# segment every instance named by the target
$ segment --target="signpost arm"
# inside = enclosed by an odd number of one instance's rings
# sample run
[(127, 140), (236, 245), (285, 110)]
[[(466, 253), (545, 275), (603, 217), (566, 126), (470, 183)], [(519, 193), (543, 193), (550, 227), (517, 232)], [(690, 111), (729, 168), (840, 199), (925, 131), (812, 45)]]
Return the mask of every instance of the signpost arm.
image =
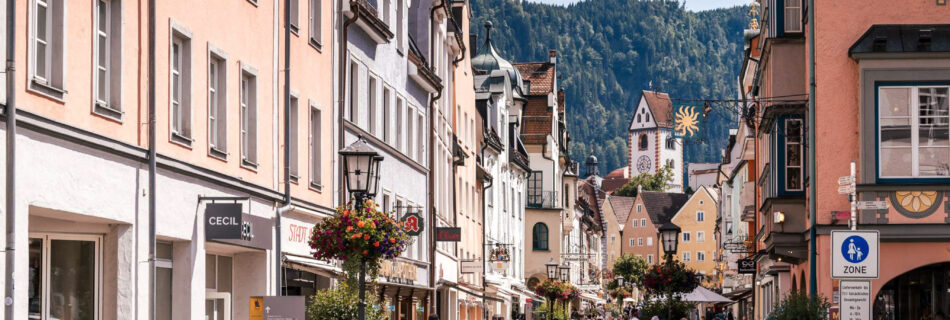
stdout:
[(851, 202), (851, 220), (847, 222), (851, 225), (851, 231), (858, 229), (858, 211), (856, 207), (855, 207), (858, 200), (858, 196), (856, 183), (857, 178), (855, 174), (854, 161), (851, 161), (851, 194), (849, 195)]

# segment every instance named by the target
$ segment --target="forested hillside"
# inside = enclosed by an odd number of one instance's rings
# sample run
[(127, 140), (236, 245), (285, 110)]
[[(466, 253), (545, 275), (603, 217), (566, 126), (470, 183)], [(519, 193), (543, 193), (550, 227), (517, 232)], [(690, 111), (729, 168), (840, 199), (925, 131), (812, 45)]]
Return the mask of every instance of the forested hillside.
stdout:
[[(502, 55), (514, 62), (540, 61), (547, 60), (549, 49), (558, 49), (560, 84), (567, 94), (568, 126), (573, 139), (570, 151), (573, 159), (582, 163), (591, 150), (600, 160), (600, 171), (604, 173), (626, 164), (626, 129), (640, 92), (652, 84), (654, 89), (667, 92), (675, 99), (730, 99), (737, 96), (736, 80), (741, 62), (742, 30), (748, 25), (747, 8), (740, 7), (699, 12), (686, 11), (681, 4), (674, 1), (616, 0), (587, 0), (568, 6), (558, 6), (508, 0), (471, 0), (474, 16), (471, 32), (479, 34), (479, 42), (484, 40), (483, 22), (490, 20), (494, 25), (492, 38)], [(704, 137), (687, 143), (687, 162), (719, 161), (720, 151), (728, 141), (728, 129), (734, 126), (735, 113), (717, 107), (707, 121)]]

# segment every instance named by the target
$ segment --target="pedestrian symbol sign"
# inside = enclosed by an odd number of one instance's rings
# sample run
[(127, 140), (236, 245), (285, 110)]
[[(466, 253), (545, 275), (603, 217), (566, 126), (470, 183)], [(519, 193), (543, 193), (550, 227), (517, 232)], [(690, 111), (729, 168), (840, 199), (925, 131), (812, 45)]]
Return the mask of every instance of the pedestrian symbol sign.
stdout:
[(878, 231), (832, 231), (832, 242), (831, 247), (832, 257), (831, 261), (832, 273), (832, 278), (841, 279), (874, 279), (878, 278), (879, 259), (879, 235)]
[(859, 263), (863, 261), (867, 258), (868, 248), (868, 243), (863, 237), (857, 236), (850, 236), (844, 240), (841, 249), (845, 259), (846, 260), (851, 263)]

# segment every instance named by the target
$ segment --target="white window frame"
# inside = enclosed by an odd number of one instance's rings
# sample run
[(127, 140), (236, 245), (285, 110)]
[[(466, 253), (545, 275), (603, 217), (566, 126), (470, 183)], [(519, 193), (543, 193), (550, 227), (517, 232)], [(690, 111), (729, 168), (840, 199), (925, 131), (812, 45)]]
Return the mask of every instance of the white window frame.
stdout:
[[(193, 133), (194, 128), (192, 95), (193, 71), (193, 59), (192, 52), (193, 46), (191, 33), (173, 21), (170, 23), (169, 40), (169, 63), (168, 68), (169, 72), (168, 81), (169, 125), (170, 141), (188, 148), (194, 140)], [(179, 52), (177, 58), (174, 53), (176, 45)], [(176, 107), (178, 111), (178, 118), (174, 116)], [(175, 76), (179, 78), (176, 86), (175, 82)], [(178, 63), (178, 71), (175, 67), (176, 62)]]
[(643, 238), (641, 237), (640, 236), (637, 240), (637, 246), (643, 246), (644, 244), (643, 242)]
[(257, 70), (242, 63), (239, 85), (240, 125), (241, 157), (241, 166), (255, 171), (258, 165), (257, 160), (257, 123), (259, 111), (258, 96), (259, 88)]
[(689, 251), (683, 251), (681, 255), (681, 260), (684, 262), (690, 262), (691, 260), (691, 252)]
[(699, 262), (705, 262), (705, 255), (704, 251), (697, 251), (696, 254), (696, 261)]
[(653, 262), (653, 256), (654, 258), (653, 254), (648, 254), (647, 257), (647, 262), (650, 264), (654, 263)]
[[(32, 19), (31, 25), (33, 25), (34, 41), (33, 70), (34, 81), (42, 85), (50, 85), (52, 74), (52, 42), (54, 19), (55, 14), (53, 8), (52, 0), (35, 0), (32, 8), (34, 13)], [(42, 38), (40, 36), (37, 22), (39, 19), (39, 8), (44, 6), (47, 17), (45, 19), (45, 31)], [(44, 71), (41, 75), (38, 71), (37, 63), (41, 55), (45, 63), (44, 67)], [(42, 53), (37, 49), (41, 43), (44, 48)]]
[[(67, 0), (31, 0), (29, 7), (29, 37), (28, 52), (30, 80), (28, 84), (28, 90), (52, 98), (61, 102), (65, 102), (65, 79), (67, 79), (67, 69), (65, 65), (67, 60), (66, 39), (66, 8)], [(39, 6), (45, 7), (46, 17), (44, 25), (45, 31), (41, 40), (38, 25)], [(40, 59), (44, 61), (45, 70), (41, 73), (37, 72), (37, 66)], [(40, 52), (38, 48), (41, 43), (45, 49)]]
[[(784, 17), (784, 26), (782, 27), (785, 32), (792, 33), (801, 33), (802, 31), (803, 20), (802, 17), (802, 0), (785, 0)], [(793, 2), (797, 2), (797, 5), (789, 5)], [(795, 21), (793, 25), (789, 25), (791, 21)]]
[(651, 237), (647, 237), (647, 246), (652, 246), (653, 244), (653, 238)]
[(696, 212), (696, 221), (699, 222), (704, 222), (705, 220), (705, 215), (704, 211), (701, 210)]
[(632, 227), (639, 227), (639, 220), (637, 219), (633, 219)]
[[(94, 22), (95, 24), (94, 47), (95, 63), (94, 82), (93, 80), (95, 102), (109, 109), (110, 84), (111, 77), (110, 75), (111, 69), (110, 65), (111, 59), (110, 54), (111, 49), (110, 38), (112, 18), (111, 11), (111, 1), (107, 0), (94, 0), (95, 4), (94, 8), (95, 16)], [(100, 13), (105, 12), (105, 17)], [(99, 50), (104, 47), (106, 50)], [(99, 8), (104, 5), (104, 9)], [(105, 58), (100, 57), (105, 54)], [(104, 60), (104, 65), (100, 62)], [(100, 22), (104, 19), (105, 23)], [(100, 90), (104, 92), (101, 95)], [(105, 30), (101, 30), (104, 26)]]
[(347, 116), (346, 119), (352, 123), (358, 125), (359, 119), (358, 117), (360, 109), (359, 105), (360, 101), (360, 64), (356, 59), (351, 59), (349, 65), (347, 78), (349, 89), (346, 99), (348, 99), (347, 108), (345, 111)]
[(683, 243), (687, 243), (691, 241), (691, 237), (690, 232), (682, 232), (682, 236), (681, 239)]
[[(208, 141), (209, 155), (222, 159), (226, 159), (228, 155), (227, 139), (228, 107), (228, 91), (227, 84), (228, 80), (227, 63), (228, 59), (226, 54), (221, 50), (208, 43), (208, 51), (207, 55), (208, 63), (208, 75), (207, 79), (208, 97)], [(215, 69), (214, 75), (214, 79), (212, 79), (212, 69)]]
[(309, 33), (309, 38), (308, 42), (319, 51), (322, 50), (322, 22), (323, 0), (309, 0), (309, 5), (308, 9), (310, 26)]
[(637, 204), (636, 207), (636, 211), (638, 212), (642, 212), (642, 204)]
[(634, 238), (630, 238), (628, 239), (629, 241), (628, 245), (631, 247), (635, 247), (636, 246), (636, 242)]
[(290, 144), (290, 174), (291, 182), (297, 183), (299, 179), (299, 138), (300, 134), (299, 130), (300, 112), (300, 101), (299, 94), (292, 90), (291, 89), (290, 104), (290, 135), (285, 142)]
[(646, 227), (646, 218), (642, 218), (640, 219), (641, 227)]
[(295, 35), (299, 35), (299, 0), (289, 0), (290, 8), (290, 19), (289, 23), (290, 27), (290, 31)]
[[(323, 143), (322, 134), (322, 124), (323, 114), (320, 106), (313, 101), (310, 101), (309, 116), (309, 134), (310, 166), (310, 187), (318, 190), (322, 190), (322, 147)], [(316, 119), (313, 118), (316, 114)], [(314, 135), (316, 132), (317, 136)]]
[(380, 91), (380, 78), (374, 74), (370, 72), (367, 78), (367, 123), (366, 130), (372, 135), (377, 136), (377, 126), (378, 118), (377, 114), (378, 110)]
[[(921, 131), (920, 118), (920, 96), (919, 89), (924, 88), (946, 88), (950, 95), (950, 87), (943, 85), (921, 85), (919, 86), (879, 86), (877, 90), (878, 96), (884, 96), (880, 93), (885, 89), (907, 89), (909, 102), (909, 116), (885, 116), (880, 112), (881, 104), (880, 99), (876, 107), (878, 115), (876, 132), (877, 138), (877, 151), (879, 155), (877, 168), (879, 177), (883, 179), (945, 179), (950, 177), (946, 175), (942, 176), (924, 176), (920, 174), (920, 151), (922, 143), (919, 136)], [(910, 122), (911, 132), (911, 145), (909, 149), (906, 147), (886, 147), (882, 145), (881, 130), (881, 122), (887, 119), (895, 120), (900, 119), (905, 119)], [(884, 169), (880, 159), (880, 155), (884, 149), (905, 150), (911, 153), (911, 164), (912, 168), (910, 176), (888, 176), (884, 175)], [(939, 115), (930, 117), (947, 117)], [(932, 149), (935, 146), (925, 146)]]

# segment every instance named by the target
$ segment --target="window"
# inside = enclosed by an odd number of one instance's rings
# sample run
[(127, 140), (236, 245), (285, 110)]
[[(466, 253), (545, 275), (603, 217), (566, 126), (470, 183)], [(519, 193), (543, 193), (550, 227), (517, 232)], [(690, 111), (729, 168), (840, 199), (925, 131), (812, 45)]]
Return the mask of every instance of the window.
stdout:
[(396, 0), (396, 28), (395, 37), (396, 41), (397, 49), (401, 51), (404, 50), (404, 34), (403, 27), (405, 0)]
[(297, 34), (299, 31), (299, 0), (289, 0), (290, 12), (290, 28), (292, 33)]
[(387, 26), (392, 26), (391, 15), (391, 10), (390, 6), (391, 0), (379, 0), (380, 4), (379, 12), (380, 18)]
[(697, 211), (696, 214), (696, 221), (699, 222), (703, 222), (704, 220), (704, 212), (702, 211)]
[(528, 178), (527, 185), (528, 193), (528, 205), (534, 207), (541, 207), (543, 199), (542, 193), (543, 183), (543, 171), (532, 171), (530, 176)]
[(257, 165), (257, 100), (256, 73), (245, 69), (242, 72), (240, 84), (240, 108), (241, 112), (240, 116), (241, 144), (242, 165), (248, 166), (255, 169)]
[(348, 120), (356, 125), (358, 121), (359, 99), (359, 65), (355, 62), (351, 62), (350, 67), (350, 76), (349, 109), (347, 110), (349, 116)]
[(368, 106), (368, 126), (367, 126), (369, 133), (375, 135), (376, 133), (376, 117), (378, 96), (377, 95), (377, 85), (378, 81), (376, 77), (371, 75), (368, 80), (368, 96), (367, 100)]
[(423, 132), (425, 127), (425, 118), (420, 109), (420, 113), (418, 115), (418, 123), (417, 127), (419, 128), (420, 133), (417, 137), (418, 142), (417, 153), (418, 161), (421, 163), (425, 163), (426, 142), (426, 136)]
[(633, 222), (633, 227), (638, 227), (638, 221), (640, 220), (634, 219)]
[(290, 127), (289, 125), (290, 135), (285, 143), (289, 143), (290, 153), (289, 157), (290, 163), (289, 172), (290, 170), (291, 181), (297, 182), (299, 175), (298, 165), (299, 161), (299, 118), (298, 97), (292, 94), (290, 98)]
[(319, 49), (322, 48), (322, 0), (309, 0), (309, 17), (310, 29), (309, 42)]
[(682, 253), (682, 258), (680, 259), (684, 262), (689, 262), (691, 259), (691, 255), (689, 251), (686, 251)]
[(701, 231), (698, 231), (696, 235), (697, 241), (698, 242), (704, 242), (705, 240), (705, 232)]
[(221, 55), (211, 52), (209, 56), (208, 85), (208, 115), (209, 153), (220, 158), (225, 158), (227, 154), (227, 106), (226, 65), (225, 58)]
[(648, 237), (647, 240), (647, 246), (652, 246), (653, 244), (653, 239), (652, 237)]
[(669, 150), (675, 150), (675, 148), (676, 140), (672, 137), (668, 137), (665, 142), (666, 142), (666, 149)]
[(784, 31), (791, 33), (798, 33), (802, 32), (802, 11), (801, 0), (785, 0), (784, 19)]
[(156, 306), (155, 310), (156, 314), (156, 319), (161, 320), (169, 320), (173, 319), (172, 312), (173, 309), (172, 304), (173, 295), (172, 290), (173, 276), (173, 244), (168, 242), (160, 242), (156, 242), (156, 257), (155, 262), (156, 270)]
[(637, 212), (641, 212), (642, 210), (642, 204), (637, 204), (636, 207)]
[(648, 146), (648, 138), (646, 134), (641, 134), (639, 137), (639, 145), (638, 143), (639, 150), (647, 150)]
[(689, 232), (683, 232), (682, 235), (682, 240), (685, 244), (685, 242), (689, 242), (691, 237)]
[(31, 32), (32, 37), (31, 72), (32, 80), (30, 85), (32, 89), (59, 99), (64, 99), (64, 53), (65, 41), (64, 36), (65, 32), (64, 27), (65, 0), (34, 0), (32, 8)]
[(803, 191), (803, 165), (802, 156), (803, 152), (802, 145), (802, 119), (785, 119), (785, 126), (785, 187), (786, 191)]
[(636, 242), (634, 241), (637, 239), (630, 238), (629, 241), (629, 246), (632, 247), (636, 246)]
[(206, 290), (214, 292), (232, 292), (233, 261), (232, 257), (212, 254), (206, 254), (205, 272), (206, 276), (205, 280), (206, 284)]
[(640, 223), (641, 227), (645, 227), (647, 226), (646, 221), (645, 217), (644, 219), (643, 217), (640, 221)]
[(704, 262), (705, 260), (705, 253), (702, 251), (698, 251), (696, 254), (696, 260), (699, 262)]
[(906, 87), (888, 86), (878, 88), (878, 128), (879, 148), (878, 173), (880, 178), (946, 178), (950, 173), (950, 139), (948, 137), (948, 125), (950, 125), (950, 108), (948, 104), (948, 87)]
[(310, 143), (310, 182), (311, 186), (320, 189), (322, 186), (322, 171), (323, 167), (321, 162), (322, 156), (322, 143), (323, 137), (321, 133), (322, 123), (321, 110), (315, 105), (311, 103), (310, 112), (310, 135), (309, 139)]
[(673, 160), (674, 159), (667, 159), (666, 162), (666, 166), (670, 168), (675, 170), (675, 164)]
[(643, 246), (643, 239), (642, 237), (637, 239), (637, 246)]
[(24, 292), (28, 294), (27, 315), (26, 319), (100, 319), (102, 286), (99, 279), (102, 269), (102, 237), (98, 236), (73, 234), (67, 235), (39, 235), (31, 233), (28, 242), (28, 272), (24, 272), (24, 277), (28, 277), (28, 286)]
[(405, 115), (405, 126), (407, 130), (406, 137), (406, 147), (404, 151), (405, 154), (411, 156), (413, 152), (414, 148), (414, 138), (416, 133), (414, 129), (413, 122), (414, 108), (413, 108), (407, 104), (407, 107)]
[(405, 111), (403, 107), (403, 101), (402, 97), (396, 97), (396, 115), (395, 124), (396, 136), (395, 134), (396, 143), (395, 148), (398, 150), (402, 150), (403, 146), (405, 133), (405, 129), (403, 120), (403, 115)]
[(121, 118), (120, 100), (121, 96), (121, 40), (119, 36), (121, 32), (121, 2), (117, 0), (96, 0), (95, 18), (94, 77), (94, 112), (113, 118)]
[(648, 254), (647, 257), (647, 262), (650, 264), (654, 263), (653, 262), (653, 256), (652, 254)]
[(538, 223), (534, 224), (533, 231), (533, 250), (539, 250), (548, 251), (548, 227), (543, 223)]
[(388, 144), (392, 144), (391, 137), (391, 117), (392, 113), (391, 108), (391, 90), (388, 86), (383, 89), (382, 102), (383, 106), (382, 111), (382, 115), (381, 119), (382, 125), (381, 131), (382, 130), (383, 141)]
[(191, 90), (190, 86), (191, 76), (191, 47), (190, 39), (180, 32), (173, 31), (171, 48), (170, 79), (171, 137), (172, 141), (187, 145), (191, 144)]

